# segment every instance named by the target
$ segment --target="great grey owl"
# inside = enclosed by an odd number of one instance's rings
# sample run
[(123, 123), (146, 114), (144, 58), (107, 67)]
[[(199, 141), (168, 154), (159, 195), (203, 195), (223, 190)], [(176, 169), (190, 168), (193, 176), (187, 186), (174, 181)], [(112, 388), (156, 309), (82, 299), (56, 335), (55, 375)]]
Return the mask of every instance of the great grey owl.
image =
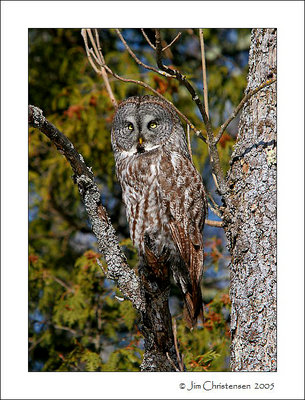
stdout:
[(120, 104), (114, 116), (111, 137), (116, 166), (116, 174), (122, 188), (123, 200), (125, 204), (132, 242), (137, 249), (140, 261), (145, 263), (151, 270), (157, 276), (170, 269), (174, 279), (182, 291), (185, 305), (185, 317), (190, 327), (194, 326), (202, 312), (202, 298), (200, 284), (203, 268), (203, 243), (202, 232), (207, 209), (206, 198), (202, 180), (191, 160), (184, 131), (177, 114), (168, 103), (157, 97), (148, 95), (140, 97), (131, 97)]

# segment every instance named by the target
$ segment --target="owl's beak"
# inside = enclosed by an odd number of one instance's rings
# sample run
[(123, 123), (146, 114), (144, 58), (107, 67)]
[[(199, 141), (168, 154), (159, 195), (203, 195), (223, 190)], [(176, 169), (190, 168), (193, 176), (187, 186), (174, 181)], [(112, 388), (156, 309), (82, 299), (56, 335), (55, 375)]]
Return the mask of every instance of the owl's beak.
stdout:
[(137, 149), (137, 153), (144, 153), (145, 151), (145, 149), (143, 143), (143, 139), (144, 138), (140, 137), (138, 139)]

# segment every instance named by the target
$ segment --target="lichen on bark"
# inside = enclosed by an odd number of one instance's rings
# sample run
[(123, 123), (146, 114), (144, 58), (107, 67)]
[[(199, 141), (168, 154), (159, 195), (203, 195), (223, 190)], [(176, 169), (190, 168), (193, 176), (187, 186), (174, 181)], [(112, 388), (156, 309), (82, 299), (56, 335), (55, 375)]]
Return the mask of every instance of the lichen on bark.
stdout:
[[(232, 343), (231, 348), (231, 367), (233, 371), (276, 371), (276, 85), (272, 84), (251, 97), (242, 110), (237, 141), (231, 159), (231, 165), (227, 178), (228, 185), (230, 189), (230, 209), (231, 219), (225, 228), (232, 257), (230, 294), (232, 303), (231, 320)], [(247, 92), (254, 89), (265, 81), (276, 76), (276, 29), (252, 29)]]

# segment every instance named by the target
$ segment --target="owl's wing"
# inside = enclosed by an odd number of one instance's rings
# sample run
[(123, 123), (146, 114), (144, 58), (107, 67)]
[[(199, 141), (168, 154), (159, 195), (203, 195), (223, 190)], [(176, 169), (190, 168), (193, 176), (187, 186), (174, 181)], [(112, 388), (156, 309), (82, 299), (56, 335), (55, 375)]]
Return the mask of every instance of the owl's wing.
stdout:
[[(203, 268), (203, 243), (202, 232), (207, 206), (203, 184), (200, 176), (190, 160), (178, 153), (172, 153), (162, 157), (159, 176), (162, 204), (169, 219), (169, 227), (173, 240), (179, 251), (188, 273), (187, 277), (188, 281), (188, 285), (184, 285), (180, 281), (180, 285), (184, 293), (187, 312), (190, 325), (194, 326), (199, 315), (202, 314), (202, 300), (200, 284)], [(179, 281), (179, 273), (182, 280), (185, 281), (185, 275), (183, 271), (175, 273)]]
[[(203, 245), (195, 246), (192, 243), (185, 234), (184, 230), (180, 229), (178, 224), (173, 221), (169, 223), (172, 236), (179, 250), (185, 265), (180, 265), (179, 271), (174, 267), (173, 275), (177, 283), (180, 287), (185, 297), (184, 297), (186, 308), (185, 317), (190, 327), (196, 326), (198, 315), (203, 320), (202, 307), (203, 304), (200, 283), (203, 267)], [(185, 274), (185, 266), (187, 269), (188, 275)], [(187, 285), (185, 285), (185, 281), (187, 281)]]

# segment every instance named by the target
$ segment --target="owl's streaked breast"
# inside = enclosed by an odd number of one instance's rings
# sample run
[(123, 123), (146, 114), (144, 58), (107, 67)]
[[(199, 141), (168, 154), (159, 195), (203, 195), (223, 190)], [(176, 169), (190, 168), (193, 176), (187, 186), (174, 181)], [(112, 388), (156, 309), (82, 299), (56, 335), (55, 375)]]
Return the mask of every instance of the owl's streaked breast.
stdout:
[(158, 252), (162, 253), (162, 247), (166, 241), (173, 249), (177, 249), (174, 245), (169, 234), (168, 223), (168, 216), (163, 210), (158, 179), (161, 157), (161, 152), (156, 150), (139, 155), (135, 154), (122, 160), (117, 165), (119, 180), (122, 188), (123, 196), (123, 200), (126, 206), (127, 219), (129, 223), (131, 239), (138, 250), (144, 251), (144, 236), (145, 232), (154, 235), (155, 245), (159, 247)]

